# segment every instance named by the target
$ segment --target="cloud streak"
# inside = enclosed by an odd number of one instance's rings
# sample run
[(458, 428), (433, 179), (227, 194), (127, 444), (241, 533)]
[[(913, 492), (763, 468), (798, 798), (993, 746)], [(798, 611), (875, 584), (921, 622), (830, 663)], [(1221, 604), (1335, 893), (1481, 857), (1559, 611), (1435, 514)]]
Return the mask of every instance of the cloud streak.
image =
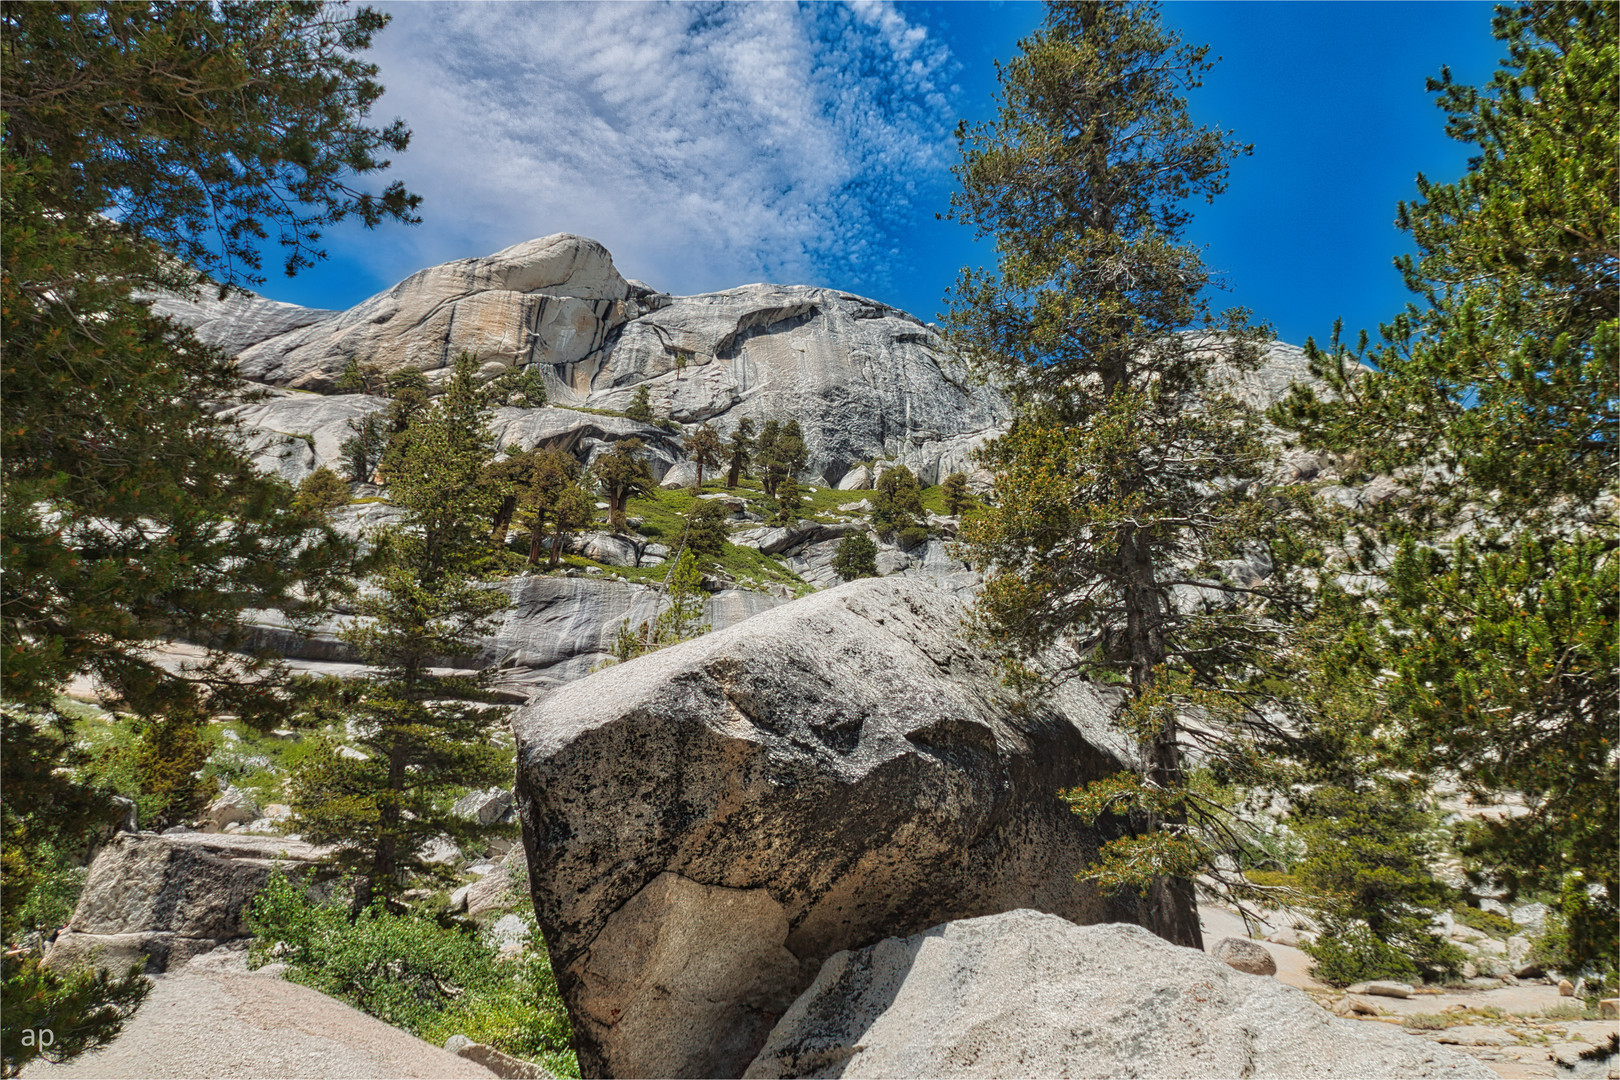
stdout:
[(396, 161), (396, 174), (424, 197), (424, 225), (393, 244), (354, 245), (381, 277), (398, 278), (424, 265), (497, 249), (534, 236), (573, 231), (606, 243), (623, 273), (674, 292), (701, 292), (759, 280), (818, 283), (881, 293), (909, 265), (899, 236), (943, 199), (954, 149), (950, 136), (956, 63), (943, 43), (886, 1), (860, 0), (850, 4), (403, 4), (386, 6), (394, 18), (371, 54), (388, 89), (376, 115), (404, 117), (415, 132), (410, 150)]

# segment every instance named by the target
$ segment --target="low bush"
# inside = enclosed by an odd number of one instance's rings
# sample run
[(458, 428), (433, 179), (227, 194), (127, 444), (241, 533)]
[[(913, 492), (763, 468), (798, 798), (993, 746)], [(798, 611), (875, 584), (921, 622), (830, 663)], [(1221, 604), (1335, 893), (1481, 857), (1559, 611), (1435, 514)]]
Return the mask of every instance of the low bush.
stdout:
[(1415, 980), (1419, 974), (1418, 966), (1405, 953), (1377, 937), (1363, 923), (1337, 927), (1335, 932), (1325, 932), (1312, 942), (1302, 942), (1300, 948), (1314, 959), (1312, 976), (1336, 988), (1377, 979)]
[(253, 905), (248, 924), (256, 936), (251, 959), (256, 966), (274, 959), (289, 964), (287, 978), (342, 1000), (382, 1020), (438, 1045), (455, 1033), (542, 1065), (556, 1076), (579, 1077), (567, 1016), (532, 914), (528, 913), (530, 947), (517, 956), (503, 956), (472, 924), (415, 910), (391, 913), (380, 902), (352, 917), (347, 904), (335, 900), (319, 904), (283, 875), (276, 872)]

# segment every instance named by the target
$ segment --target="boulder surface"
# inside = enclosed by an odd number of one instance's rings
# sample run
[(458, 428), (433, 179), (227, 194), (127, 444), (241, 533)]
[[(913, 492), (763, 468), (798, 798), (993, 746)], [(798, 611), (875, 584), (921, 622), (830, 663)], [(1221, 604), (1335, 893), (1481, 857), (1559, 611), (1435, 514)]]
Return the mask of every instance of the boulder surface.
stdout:
[(1056, 792), (1119, 768), (1086, 734), (1108, 720), (1101, 699), (1071, 693), (1065, 711), (1041, 702), (1017, 702), (993, 663), (959, 634), (965, 608), (952, 595), (921, 579), (866, 579), (795, 601), (734, 627), (603, 671), (558, 689), (513, 717), (519, 745), (518, 795), (536, 911), (574, 1026), (576, 1046), (586, 1076), (738, 1076), (777, 1019), (829, 955), (948, 920), (1028, 907), (1084, 923), (1146, 919), (1133, 894), (1113, 902), (1075, 878), (1104, 838), (1065, 809)]
[(91, 959), (110, 967), (144, 961), (148, 972), (171, 970), (223, 943), (249, 935), (244, 922), (247, 909), (278, 866), (293, 877), (306, 872), (327, 850), (287, 838), (180, 832), (176, 833), (121, 833), (100, 852), (93, 862), (67, 932), (60, 934), (46, 958), (53, 967)]
[(1236, 937), (1225, 937), (1214, 943), (1208, 951), (1213, 958), (1228, 964), (1235, 969), (1250, 974), (1266, 976), (1276, 975), (1277, 965), (1270, 952), (1262, 945), (1249, 939)]
[(1050, 914), (1021, 910), (936, 926), (924, 932), (833, 955), (780, 1021), (744, 1075), (751, 1077), (970, 1077), (1057, 1076), (1111, 1077), (1490, 1078), (1496, 1074), (1478, 1062), (1385, 1026), (1335, 1019), (1300, 991), (1264, 977), (1243, 974), (1199, 951), (1170, 944), (1135, 925), (1079, 926)]

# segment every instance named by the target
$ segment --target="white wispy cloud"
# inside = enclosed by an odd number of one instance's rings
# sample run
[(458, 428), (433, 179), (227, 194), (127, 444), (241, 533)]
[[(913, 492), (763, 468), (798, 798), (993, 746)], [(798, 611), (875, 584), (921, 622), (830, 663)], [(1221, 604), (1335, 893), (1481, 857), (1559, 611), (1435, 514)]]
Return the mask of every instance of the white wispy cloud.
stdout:
[(709, 291), (752, 281), (814, 282), (878, 292), (907, 264), (899, 238), (908, 220), (940, 200), (953, 154), (951, 78), (957, 66), (944, 44), (885, 0), (857, 0), (851, 4), (421, 3), (384, 5), (394, 18), (371, 52), (388, 91), (373, 114), (383, 120), (402, 115), (414, 131), (411, 149), (396, 160), (395, 174), (424, 197), (424, 225), (359, 250), (384, 278), (556, 231), (589, 235), (609, 246), (622, 272), (675, 292)]

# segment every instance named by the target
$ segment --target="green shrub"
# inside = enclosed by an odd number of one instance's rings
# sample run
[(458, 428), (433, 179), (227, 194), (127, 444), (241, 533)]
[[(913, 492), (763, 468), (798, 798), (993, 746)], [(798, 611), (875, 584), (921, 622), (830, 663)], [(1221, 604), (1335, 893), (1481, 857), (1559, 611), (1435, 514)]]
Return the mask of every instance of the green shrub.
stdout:
[(78, 866), (48, 840), (37, 849), (32, 869), (36, 875), (20, 909), (20, 923), (23, 928), (47, 934), (66, 923), (72, 914), (88, 874), (87, 867)]
[(1358, 788), (1324, 784), (1302, 799), (1290, 825), (1307, 847), (1295, 871), (1304, 890), (1323, 899), (1315, 905), (1323, 932), (1317, 942), (1305, 950), (1317, 960), (1316, 977), (1339, 985), (1381, 977), (1441, 979), (1455, 975), (1466, 958), (1459, 948), (1429, 930), (1435, 913), (1453, 894), (1426, 869), (1433, 818), (1411, 787), (1394, 782)]
[(299, 485), (293, 501), (295, 507), (310, 513), (325, 515), (338, 508), (348, 504), (350, 493), (348, 484), (329, 468), (323, 466), (309, 474)]
[(1362, 923), (1341, 927), (1335, 932), (1322, 934), (1313, 942), (1302, 942), (1300, 948), (1314, 959), (1312, 975), (1324, 983), (1338, 987), (1376, 979), (1414, 980), (1420, 973), (1411, 958), (1376, 936)]
[(200, 719), (188, 714), (178, 713), (147, 721), (143, 727), (135, 761), (139, 785), (137, 799), (139, 818), (142, 827), (159, 831), (172, 826), (188, 823), (198, 816), (217, 792), (214, 784), (202, 775), (213, 746), (202, 736)]
[(579, 1077), (565, 1010), (532, 914), (528, 913), (530, 947), (517, 957), (503, 957), (471, 924), (431, 917), (418, 910), (392, 914), (379, 902), (351, 919), (347, 903), (314, 903), (302, 889), (278, 872), (274, 874), (251, 908), (248, 924), (256, 936), (251, 955), (255, 966), (274, 958), (289, 964), (287, 978), (340, 999), (384, 1021), (438, 1045), (457, 1032), (543, 1066), (558, 1076)]
[(918, 524), (913, 524), (898, 528), (894, 532), (895, 542), (902, 548), (908, 550), (915, 548), (923, 544), (928, 540), (929, 534), (925, 526)]
[(1613, 975), (1616, 971), (1616, 957), (1620, 950), (1620, 917), (1611, 893), (1600, 892), (1595, 897), (1589, 889), (1584, 875), (1577, 871), (1565, 876), (1556, 905), (1550, 914), (1544, 931), (1532, 946), (1538, 960), (1563, 972), (1584, 972), (1591, 976)]
[(845, 535), (841, 541), (832, 561), (832, 569), (845, 581), (877, 576), (876, 556), (877, 550), (875, 543), (863, 532), (852, 532)]

